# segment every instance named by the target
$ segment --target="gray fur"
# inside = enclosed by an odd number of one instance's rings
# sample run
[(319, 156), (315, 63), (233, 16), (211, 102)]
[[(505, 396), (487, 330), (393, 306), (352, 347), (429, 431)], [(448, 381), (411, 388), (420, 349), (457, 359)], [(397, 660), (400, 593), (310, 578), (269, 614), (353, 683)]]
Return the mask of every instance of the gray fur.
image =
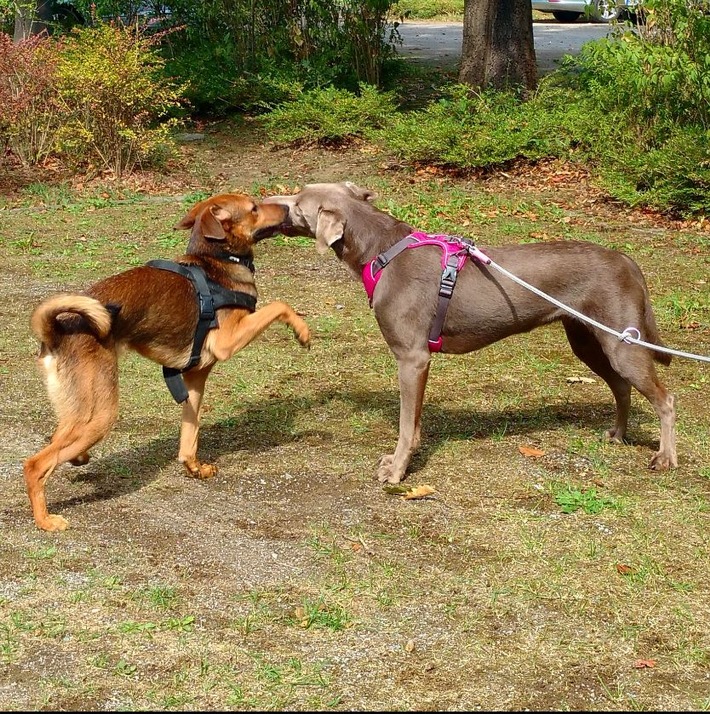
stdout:
[[(649, 401), (661, 421), (660, 449), (649, 462), (652, 469), (663, 470), (677, 466), (674, 399), (657, 377), (654, 361), (670, 364), (670, 356), (623, 342), (582, 322), (481, 264), (467, 261), (459, 276), (443, 329), (443, 352), (459, 354), (477, 350), (501, 339), (561, 320), (574, 354), (609, 385), (616, 402), (616, 424), (604, 434), (609, 439), (621, 443), (626, 433), (632, 385)], [(561, 241), (482, 248), (497, 264), (565, 304), (620, 332), (631, 325), (638, 328), (644, 341), (661, 345), (644, 276), (634, 261), (622, 253), (587, 242)], [(437, 307), (441, 252), (435, 247), (404, 251), (385, 268), (374, 294), (373, 310), (381, 331), (398, 364), (400, 391), (400, 434), (394, 454), (383, 455), (377, 473), (381, 482), (399, 483), (421, 439), (421, 414), (430, 361), (427, 339)], [(374, 193), (349, 182), (307, 185), (296, 195), (269, 197), (266, 201), (288, 205), (290, 225), (283, 231), (289, 235), (311, 236), (322, 253), (329, 247), (359, 280), (363, 265), (415, 229), (373, 206)]]

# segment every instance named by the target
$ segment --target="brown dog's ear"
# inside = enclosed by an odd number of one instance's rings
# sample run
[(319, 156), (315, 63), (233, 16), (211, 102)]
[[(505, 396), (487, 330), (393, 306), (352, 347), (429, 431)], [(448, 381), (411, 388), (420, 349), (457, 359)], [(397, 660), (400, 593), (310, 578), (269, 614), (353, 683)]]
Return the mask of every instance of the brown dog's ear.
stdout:
[(343, 237), (345, 223), (342, 217), (337, 212), (329, 210), (323, 209), (319, 211), (315, 234), (316, 241), (315, 244), (316, 249), (320, 254), (324, 254), (332, 244)]
[(199, 228), (202, 235), (206, 238), (218, 240), (222, 240), (226, 239), (226, 233), (221, 221), (226, 221), (231, 218), (231, 214), (226, 210), (218, 206), (212, 205), (207, 210), (203, 212), (196, 223), (193, 233)]
[(174, 230), (183, 229), (188, 229), (192, 228), (195, 222), (196, 218), (196, 212), (194, 207), (186, 215), (179, 223), (174, 226)]
[(231, 219), (231, 215), (227, 210), (215, 205), (210, 205), (199, 213), (199, 204), (189, 212), (175, 227), (177, 229), (188, 229), (192, 228), (192, 235), (202, 237), (219, 240), (225, 240), (226, 234), (221, 222)]
[(353, 194), (353, 196), (359, 200), (368, 201), (373, 202), (377, 197), (375, 192), (368, 189), (364, 189), (349, 181), (345, 181), (344, 184), (347, 189)]

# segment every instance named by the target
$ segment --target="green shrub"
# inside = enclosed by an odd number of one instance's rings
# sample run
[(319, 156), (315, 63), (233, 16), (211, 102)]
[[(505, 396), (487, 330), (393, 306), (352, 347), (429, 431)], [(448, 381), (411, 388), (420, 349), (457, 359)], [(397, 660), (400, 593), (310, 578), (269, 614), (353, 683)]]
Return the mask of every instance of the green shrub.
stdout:
[(407, 161), (468, 169), (504, 163), (520, 157), (534, 160), (549, 156), (560, 156), (568, 151), (576, 132), (574, 118), (567, 111), (569, 97), (558, 90), (554, 100), (548, 92), (526, 102), (514, 94), (490, 92), (478, 93), (463, 85), (454, 85), (448, 89), (446, 96), (423, 110), (400, 115), (381, 132), (380, 137), (386, 147), (398, 157)]
[(209, 0), (199, 3), (189, 0), (173, 0), (170, 4), (173, 11), (172, 21), (184, 28), (168, 38), (162, 47), (169, 71), (189, 82), (190, 99), (204, 113), (224, 114), (229, 111), (273, 106), (294, 97), (289, 87), (312, 89), (330, 85), (355, 91), (360, 82), (377, 85), (381, 84), (383, 70), (393, 61), (395, 44), (399, 41), (395, 28), (387, 19), (392, 0), (337, 0)]
[(196, 113), (217, 117), (227, 115), (235, 111), (248, 112), (260, 112), (299, 97), (304, 88), (297, 69), (291, 64), (281, 64), (268, 58), (264, 58), (259, 69), (249, 70), (236, 68), (231, 59), (236, 50), (230, 38), (224, 37), (221, 43), (212, 45), (187, 45), (177, 54), (166, 60), (165, 73), (185, 79), (184, 95)]
[(581, 84), (604, 110), (622, 114), (642, 132), (649, 129), (662, 133), (674, 124), (697, 125), (710, 129), (710, 15), (705, 12), (701, 4), (684, 0), (647, 0), (644, 4), (645, 23), (632, 31), (628, 29), (614, 37), (585, 44), (577, 61)]
[(698, 3), (681, 0), (646, 0), (644, 4), (645, 25), (618, 33), (615, 37), (585, 44), (578, 58), (566, 63), (578, 92), (577, 102), (584, 102), (605, 120), (590, 135), (593, 153), (604, 185), (612, 195), (632, 205), (643, 204), (680, 214), (707, 212), (710, 202), (710, 25), (710, 17)]
[(710, 132), (697, 127), (676, 127), (665, 140), (654, 147), (640, 150), (638, 144), (628, 141), (622, 136), (617, 136), (615, 143), (606, 148), (600, 147), (598, 153), (604, 157), (599, 162), (598, 172), (603, 186), (614, 197), (630, 205), (644, 205), (676, 214), (706, 214), (710, 212)]
[(458, 18), (463, 16), (464, 8), (464, 0), (397, 0), (392, 7), (391, 14), (397, 17), (428, 20), (435, 18)]
[(162, 72), (163, 60), (158, 57), (149, 40), (141, 36), (136, 29), (122, 26), (101, 25), (74, 31), (61, 44), (57, 69), (59, 92), (68, 109), (68, 115), (57, 137), (58, 150), (78, 165), (111, 171), (117, 176), (129, 172), (137, 165), (153, 165), (162, 161), (171, 150), (170, 129), (176, 120), (170, 115), (180, 107), (181, 88), (167, 79)]
[(358, 95), (348, 91), (332, 87), (304, 92), (298, 100), (284, 104), (261, 119), (271, 138), (280, 142), (339, 144), (357, 137), (368, 136), (391, 121), (396, 109), (394, 93), (390, 92), (381, 93), (373, 86), (362, 84)]

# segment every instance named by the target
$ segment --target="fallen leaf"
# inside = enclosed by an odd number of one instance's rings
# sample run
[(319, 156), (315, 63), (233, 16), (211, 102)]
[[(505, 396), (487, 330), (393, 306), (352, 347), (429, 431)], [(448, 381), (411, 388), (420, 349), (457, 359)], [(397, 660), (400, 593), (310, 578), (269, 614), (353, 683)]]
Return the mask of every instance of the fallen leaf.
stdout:
[(532, 458), (537, 458), (545, 455), (545, 451), (534, 447), (524, 446), (519, 446), (518, 449), (520, 453), (524, 456)]
[(402, 495), (402, 497), (406, 500), (422, 499), (433, 494), (436, 490), (434, 488), (428, 485), (422, 485), (413, 488)]
[(630, 566), (623, 564), (617, 564), (616, 567), (618, 573), (622, 575), (628, 575), (634, 573), (634, 569)]
[(639, 659), (634, 662), (633, 667), (636, 668), (652, 668), (656, 666), (656, 661), (651, 659)]
[(352, 542), (351, 544), (351, 548), (354, 552), (358, 552), (362, 550), (362, 546), (360, 543), (356, 542)]
[(410, 653), (414, 652), (414, 651), (416, 647), (414, 640), (410, 639), (411, 640), (408, 640), (404, 648), (406, 652)]

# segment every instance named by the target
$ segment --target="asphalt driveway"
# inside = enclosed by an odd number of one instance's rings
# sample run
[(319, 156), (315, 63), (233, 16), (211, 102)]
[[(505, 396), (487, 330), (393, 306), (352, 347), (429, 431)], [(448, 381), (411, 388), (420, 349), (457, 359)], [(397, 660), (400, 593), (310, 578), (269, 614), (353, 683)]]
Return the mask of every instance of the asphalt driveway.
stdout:
[[(418, 60), (437, 63), (446, 66), (455, 65), (460, 60), (463, 27), (461, 23), (422, 23), (404, 22), (397, 27), (403, 40), (401, 53)], [(552, 22), (533, 22), (534, 39), (538, 70), (542, 74), (554, 71), (563, 55), (577, 53), (584, 42), (606, 36), (610, 29), (609, 25), (582, 22), (571, 24)]]

